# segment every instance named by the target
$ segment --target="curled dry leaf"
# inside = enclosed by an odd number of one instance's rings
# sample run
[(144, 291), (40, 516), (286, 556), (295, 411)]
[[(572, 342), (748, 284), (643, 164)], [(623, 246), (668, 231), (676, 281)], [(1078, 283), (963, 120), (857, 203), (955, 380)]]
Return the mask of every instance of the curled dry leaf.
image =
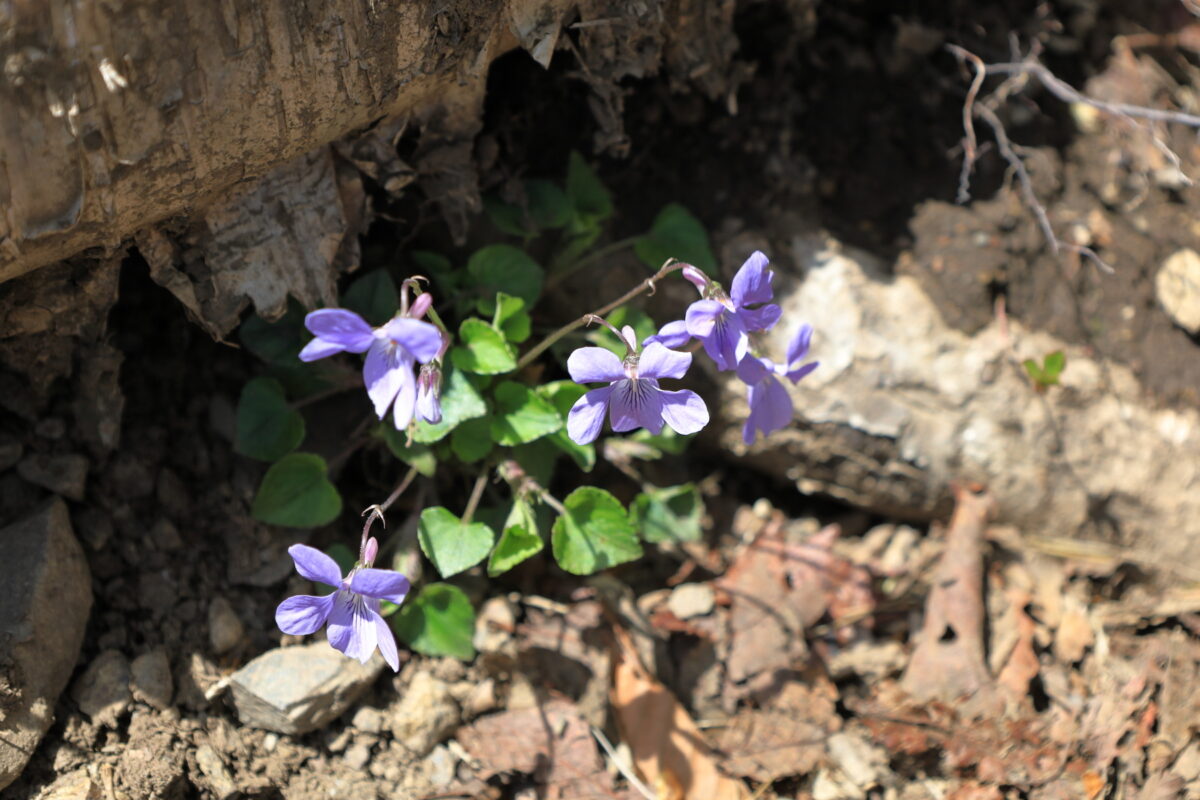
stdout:
[(946, 549), (936, 570), (925, 608), (925, 621), (918, 642), (902, 681), (903, 688), (919, 700), (939, 699), (948, 701), (974, 694), (990, 682), (985, 658), (984, 639), (985, 611), (982, 592), (983, 564), (983, 543), (987, 520), (995, 504), (989, 493), (976, 493), (960, 486), (956, 491), (956, 505), (947, 536)]
[(643, 668), (628, 632), (614, 626), (615, 645), (613, 658), (611, 702), (623, 740), (630, 749), (636, 768), (647, 785), (653, 789), (658, 800), (747, 800), (749, 793), (742, 783), (721, 773), (717, 768), (714, 755), (701, 732), (672, 694)]

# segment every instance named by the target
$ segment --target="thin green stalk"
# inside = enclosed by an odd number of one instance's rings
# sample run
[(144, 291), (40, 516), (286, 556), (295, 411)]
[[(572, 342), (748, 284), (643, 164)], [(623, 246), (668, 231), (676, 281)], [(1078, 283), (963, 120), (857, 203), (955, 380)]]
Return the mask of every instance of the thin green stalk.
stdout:
[(464, 526), (469, 525), (481, 499), (486, 483), (489, 472), (489, 468), (485, 467), (478, 476), (474, 485), (466, 507), (464, 510), (461, 520)]

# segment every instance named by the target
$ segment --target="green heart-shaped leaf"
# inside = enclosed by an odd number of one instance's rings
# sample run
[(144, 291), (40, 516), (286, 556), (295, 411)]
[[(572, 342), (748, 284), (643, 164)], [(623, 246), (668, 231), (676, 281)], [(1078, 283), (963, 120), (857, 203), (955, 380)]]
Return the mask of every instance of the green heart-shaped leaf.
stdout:
[(415, 598), (409, 599), (391, 619), (391, 625), (398, 638), (413, 650), (434, 657), (448, 656), (468, 661), (475, 657), (473, 639), (475, 624), (475, 612), (466, 594), (456, 586), (444, 583), (432, 583), (425, 586)]
[(586, 575), (639, 558), (643, 552), (634, 527), (621, 503), (609, 493), (596, 487), (582, 487), (573, 491), (563, 502), (566, 512), (555, 521), (552, 532), (552, 548), (555, 559), (565, 571), (578, 575)]
[(283, 457), (269, 468), (252, 503), (251, 512), (255, 518), (267, 523), (290, 527), (316, 527), (333, 521), (340, 514), (342, 502), (338, 491), (328, 479), (326, 462), (318, 455), (307, 453), (293, 453)]
[(451, 577), (479, 563), (487, 556), (495, 541), (495, 535), (491, 528), (484, 523), (476, 522), (464, 525), (460, 518), (444, 507), (428, 507), (421, 513), (418, 529), (418, 537), (421, 548), (443, 578)]

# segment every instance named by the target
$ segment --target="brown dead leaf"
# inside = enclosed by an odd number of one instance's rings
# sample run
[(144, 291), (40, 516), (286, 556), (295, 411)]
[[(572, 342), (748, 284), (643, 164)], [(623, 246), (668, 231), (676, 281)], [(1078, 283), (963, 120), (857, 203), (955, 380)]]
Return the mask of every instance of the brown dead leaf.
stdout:
[(956, 490), (956, 506), (947, 536), (946, 548), (935, 574), (925, 608), (925, 621), (916, 647), (902, 681), (904, 688), (914, 697), (921, 700), (937, 699), (952, 700), (976, 693), (990, 681), (984, 655), (983, 554), (982, 550), (987, 519), (993, 510), (994, 500), (988, 492), (976, 493), (961, 487)]
[(480, 764), (479, 775), (485, 779), (504, 773), (521, 773), (531, 775), (544, 790), (542, 796), (551, 800), (562, 798), (610, 798), (627, 795), (617, 792), (601, 758), (589, 727), (574, 705), (565, 700), (555, 699), (540, 706), (484, 716), (459, 730), (456, 736), (459, 742)]
[(997, 787), (983, 785), (975, 781), (966, 781), (945, 795), (945, 800), (1003, 800), (1004, 796)]
[(732, 698), (754, 694), (777, 685), (783, 672), (792, 668), (808, 654), (803, 632), (828, 614), (838, 629), (839, 639), (849, 632), (849, 624), (869, 618), (876, 605), (869, 570), (831, 551), (841, 530), (837, 525), (826, 526), (802, 544), (788, 544), (783, 538), (783, 517), (777, 514), (759, 533), (715, 586), (731, 597), (730, 632), (731, 651), (726, 665)]
[(770, 782), (783, 777), (804, 775), (814, 771), (825, 759), (827, 738), (841, 728), (841, 719), (836, 710), (837, 688), (830, 680), (818, 674), (809, 685), (798, 681), (790, 681), (761, 709), (742, 708), (718, 734), (717, 747), (726, 757), (721, 766), (728, 772), (743, 777), (750, 777), (762, 782)]
[(713, 752), (688, 714), (668, 690), (645, 671), (627, 631), (613, 626), (615, 645), (613, 655), (611, 702), (623, 740), (631, 750), (636, 768), (660, 800), (746, 800), (750, 794), (742, 783), (721, 773), (717, 768)]
[(1034, 647), (1035, 623), (1024, 610), (1030, 599), (1028, 592), (1010, 588), (1007, 593), (1009, 598), (1011, 612), (1015, 615), (1017, 639), (997, 678), (997, 684), (1003, 688), (1013, 700), (1019, 700), (1028, 696), (1030, 682), (1038, 674), (1040, 667)]
[(783, 515), (776, 515), (743, 552), (716, 585), (731, 596), (730, 624), (730, 651), (726, 663), (726, 675), (730, 684), (727, 693), (732, 700), (775, 684), (778, 673), (787, 670), (807, 653), (800, 616), (792, 608), (782, 552)]

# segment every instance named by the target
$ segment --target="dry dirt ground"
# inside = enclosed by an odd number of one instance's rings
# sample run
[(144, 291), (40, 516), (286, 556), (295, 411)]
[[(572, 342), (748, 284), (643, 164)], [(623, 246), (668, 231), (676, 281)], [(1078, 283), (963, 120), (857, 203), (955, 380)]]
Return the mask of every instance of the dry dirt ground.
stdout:
[[(7, 797), (18, 798), (589, 798), (1165, 798), (1200, 795), (1200, 594), (1106, 552), (1028, 539), (1017, 529), (990, 525), (986, 488), (960, 486), (953, 520), (913, 528), (784, 488), (705, 449), (681, 468), (708, 493), (704, 542), (669, 548), (590, 582), (569, 577), (540, 558), (495, 583), (470, 575), (459, 581), (479, 609), (474, 663), (405, 655), (399, 675), (384, 674), (345, 714), (313, 733), (292, 737), (241, 726), (220, 679), (284, 639), (272, 622), (276, 603), (306, 586), (278, 556), (295, 535), (254, 522), (248, 508), (263, 467), (233, 453), (229, 438), (236, 393), (255, 367), (243, 352), (210, 341), (133, 255), (124, 263), (106, 342), (123, 355), (120, 448), (90, 458), (85, 498), (71, 507), (93, 577), (94, 604), (75, 678), (54, 709), (56, 721)], [(1056, 226), (1099, 252), (1113, 275), (1072, 254), (1052, 254), (996, 154), (981, 156), (969, 203), (956, 206), (963, 102), (970, 77), (941, 46), (954, 41), (998, 61), (1008, 58), (1007, 32), (1047, 42), (1046, 62), (1068, 81), (1121, 101), (1195, 109), (1198, 59), (1187, 37), (1162, 38), (1192, 20), (1183, 5), (1165, 2), (1123, 7), (946, 4), (821, 4), (813, 18), (792, 18), (785, 3), (750, 3), (737, 15), (744, 56), (756, 69), (738, 96), (738, 115), (648, 79), (627, 87), (631, 158), (600, 162), (619, 204), (617, 237), (640, 230), (663, 202), (684, 200), (720, 240), (761, 223), (777, 207), (801, 210), (842, 239), (893, 260), (897, 272), (915, 275), (955, 326), (975, 331), (1001, 312), (1131, 366), (1160, 404), (1196, 405), (1200, 349), (1159, 307), (1153, 275), (1168, 254), (1200, 244), (1200, 192), (1175, 177), (1150, 134), (1077, 113), (1043, 93), (1016, 99), (1002, 110), (1011, 138), (1025, 145), (1034, 185)], [(569, 148), (587, 148), (591, 124), (584, 93), (560, 65), (546, 73), (519, 54), (496, 64), (483, 140), (496, 155), (488, 179), (560, 173)], [(73, 397), (6, 371), (2, 442), (35, 454), (98, 453), (93, 441), (69, 426)], [(117, 650), (127, 660), (159, 652), (169, 664), (170, 683), (90, 714), (79, 707), (80, 679), (101, 653)], [(364, 266), (395, 264), (411, 246), (438, 247), (447, 239), (421, 198), (376, 199), (384, 213), (364, 242)], [(349, 508), (370, 504), (395, 478), (367, 459), (345, 466)], [(0, 474), (0, 523), (18, 519), (45, 498), (10, 469)], [(236, 617), (236, 644), (214, 656), (212, 606), (221, 599)], [(1163, 128), (1157, 134), (1188, 163), (1197, 164), (1195, 132)], [(322, 546), (343, 535), (334, 525), (310, 536)]]

